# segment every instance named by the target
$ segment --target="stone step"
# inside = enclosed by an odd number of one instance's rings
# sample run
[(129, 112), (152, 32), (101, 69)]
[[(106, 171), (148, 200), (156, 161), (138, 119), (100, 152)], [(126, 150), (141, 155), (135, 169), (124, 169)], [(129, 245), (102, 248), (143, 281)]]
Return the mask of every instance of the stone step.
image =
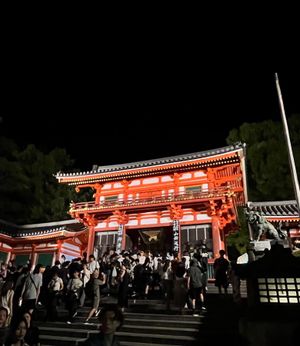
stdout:
[[(156, 305), (152, 306), (140, 305), (135, 305), (133, 306), (128, 306), (130, 307), (126, 309), (125, 315), (127, 313), (137, 313), (142, 314), (146, 313), (159, 314), (166, 314), (170, 315), (172, 314), (177, 315), (179, 310), (175, 308), (171, 308), (173, 309), (167, 311), (164, 305), (159, 305), (161, 306)], [(78, 316), (83, 316), (87, 317), (89, 313), (89, 310), (87, 311), (78, 310), (77, 315)], [(185, 309), (186, 314), (187, 314), (192, 311), (188, 309)], [(65, 314), (64, 312), (63, 314), (59, 314), (61, 315)]]
[[(121, 341), (132, 345), (139, 344), (138, 340), (142, 340), (147, 345), (179, 345), (187, 345), (195, 339), (204, 316), (197, 317), (186, 315), (172, 315), (152, 313), (145, 313), (141, 314), (133, 312), (124, 312), (125, 322), (118, 334)], [(76, 345), (75, 339), (79, 345), (86, 339), (90, 333), (98, 333), (100, 324), (97, 316), (90, 319), (91, 324), (86, 325), (83, 323), (87, 315), (88, 309), (81, 309), (77, 312), (84, 312), (83, 316), (76, 316), (74, 323), (68, 324), (65, 322), (37, 322), (40, 329), (42, 344), (53, 345)]]
[(185, 321), (200, 321), (203, 316), (196, 317), (191, 315), (168, 314), (161, 314), (155, 313), (157, 314), (149, 313), (143, 313), (143, 314), (131, 312), (125, 312), (125, 319), (130, 318), (149, 319), (162, 320), (166, 320), (167, 316), (167, 320), (178, 321), (176, 320)]
[[(120, 344), (122, 346), (153, 346), (154, 344), (151, 342), (147, 343), (145, 339), (144, 342), (143, 342), (121, 341)], [(156, 346), (170, 346), (170, 344), (155, 343), (155, 345)], [(186, 344), (182, 344), (177, 344), (177, 346), (186, 346)]]
[[(191, 336), (171, 335), (158, 334), (150, 333), (138, 333), (124, 332), (120, 331), (115, 333), (124, 345), (124, 341), (125, 343), (133, 345), (133, 344), (138, 345), (142, 344), (137, 340), (142, 340), (150, 345), (159, 345), (163, 344), (168, 345), (184, 345), (186, 346), (195, 341), (196, 341), (196, 338)], [(87, 338), (82, 338), (66, 336), (45, 334), (40, 335), (41, 344), (44, 345), (47, 343), (47, 345), (63, 345), (67, 346), (72, 345), (78, 346), (82, 344)]]
[[(54, 326), (48, 326), (50, 325), (42, 326), (44, 325), (39, 326), (41, 334), (46, 335), (54, 335), (61, 336), (59, 335), (68, 336), (75, 336), (78, 338), (82, 338), (86, 337), (90, 334), (96, 333), (100, 332), (98, 328), (93, 329), (89, 328), (85, 328), (90, 325), (71, 324), (71, 325), (61, 323)], [(199, 332), (198, 328), (177, 327), (163, 326), (143, 325), (145, 326), (133, 325), (129, 325), (125, 323), (121, 329), (122, 332), (141, 333), (145, 333), (156, 332), (160, 334), (183, 335), (187, 334), (190, 335), (194, 335)], [(96, 325), (92, 325), (93, 327)]]
[(85, 338), (68, 337), (60, 336), (46, 335), (40, 334), (40, 341), (43, 346), (47, 344), (47, 345), (56, 346), (68, 346), (70, 345), (79, 346), (87, 339)]
[(67, 336), (79, 338), (86, 338), (91, 334), (95, 333), (99, 333), (99, 331), (100, 330), (84, 328), (87, 327), (84, 325), (79, 328), (74, 328), (74, 324), (73, 326), (72, 324), (73, 328), (68, 328), (64, 326), (61, 326), (58, 328), (53, 327), (49, 326), (39, 326), (39, 329), (42, 335), (50, 335), (63, 336), (67, 337)]
[(124, 322), (128, 325), (138, 325), (145, 326), (143, 325), (161, 326), (170, 327), (175, 326), (173, 327), (193, 328), (199, 328), (202, 322), (198, 320), (190, 320), (192, 321), (186, 320), (188, 321), (180, 320), (176, 321), (167, 319), (168, 317), (167, 315), (165, 320), (146, 319), (132, 318), (127, 318)]
[[(164, 319), (161, 318), (155, 319), (155, 317), (150, 317), (144, 316), (140, 318), (138, 316), (134, 317), (125, 317), (125, 321), (127, 324), (134, 325), (134, 324), (141, 325), (148, 325), (146, 324), (158, 325), (158, 326), (163, 324), (166, 325), (172, 325), (176, 326), (187, 325), (198, 325), (202, 322), (203, 316), (198, 317), (194, 317), (194, 319), (180, 319), (181, 316), (179, 315), (178, 319), (170, 318), (169, 319), (169, 315), (165, 315)], [(80, 324), (84, 324), (86, 317), (80, 316), (79, 316), (75, 318), (74, 322)], [(99, 324), (99, 321), (97, 317), (92, 317), (91, 319), (90, 317), (90, 322), (95, 324)]]
[[(155, 326), (153, 323), (154, 319), (142, 319), (144, 325), (139, 324), (140, 320), (137, 318), (133, 319), (126, 319), (125, 323), (117, 334), (122, 341), (132, 343), (138, 340), (148, 341), (153, 344), (186, 345), (193, 340), (198, 332), (198, 328), (200, 321), (191, 320), (189, 321), (184, 321), (180, 324), (175, 321), (162, 320), (156, 321)], [(49, 345), (73, 345), (76, 340), (78, 345), (86, 339), (90, 333), (98, 333), (99, 324), (93, 324), (85, 325), (81, 323), (73, 323), (70, 325), (63, 322), (50, 322), (48, 323), (39, 323), (40, 335), (44, 345), (45, 341)]]
[(119, 331), (115, 334), (121, 339), (119, 340), (130, 342), (137, 342), (137, 340), (141, 340), (146, 341), (149, 343), (152, 343), (156, 345), (158, 343), (164, 343), (170, 345), (188, 345), (191, 343), (196, 341), (196, 338), (192, 336), (173, 335), (157, 334), (153, 333), (155, 332), (149, 333), (134, 333), (134, 334), (127, 332)]
[(35, 325), (39, 327), (39, 328), (44, 327), (50, 327), (54, 329), (64, 328), (69, 329), (79, 328), (77, 329), (83, 328), (87, 330), (98, 330), (100, 325), (99, 323), (93, 323), (86, 325), (82, 323), (75, 322), (71, 324), (67, 324), (66, 322), (35, 322)]
[[(145, 304), (149, 305), (158, 304), (163, 304), (163, 299), (128, 299), (128, 303), (131, 304)], [(101, 303), (106, 304), (113, 303), (117, 303), (117, 297), (106, 297), (101, 299)], [(84, 306), (79, 309), (85, 310), (87, 310), (91, 309), (91, 305), (89, 301), (87, 301)]]
[[(186, 313), (191, 313), (182, 315), (178, 314), (179, 313), (175, 311), (174, 310), (172, 314), (166, 313), (158, 313), (141, 312), (143, 313), (137, 312), (131, 312), (129, 311), (124, 313), (124, 317), (126, 321), (129, 318), (137, 318), (140, 320), (144, 319), (153, 320), (162, 320), (183, 321), (187, 321), (200, 320), (202, 319), (204, 315), (200, 315), (199, 317), (192, 316), (191, 312), (187, 310), (186, 309)], [(77, 313), (76, 320), (80, 321), (85, 320), (88, 315), (88, 313), (83, 313), (80, 309)], [(98, 320), (98, 318), (94, 316), (91, 318), (94, 320)]]
[[(117, 332), (119, 338), (122, 346), (149, 346), (151, 345), (162, 346), (172, 345), (177, 346), (185, 346), (193, 344), (197, 340), (204, 344), (211, 344), (213, 339), (219, 344), (225, 340), (232, 340), (234, 345), (239, 345), (233, 342), (236, 337), (237, 326), (236, 321), (232, 320), (235, 314), (231, 296), (225, 297), (221, 297), (210, 293), (207, 297), (207, 312), (202, 312), (199, 317), (192, 316), (191, 311), (187, 309), (184, 310), (185, 315), (180, 315), (175, 310), (167, 313), (163, 302), (158, 300), (139, 300), (124, 313), (125, 320), (121, 330)], [(74, 324), (69, 325), (64, 322), (59, 322), (37, 323), (41, 328), (41, 341), (44, 346), (64, 345), (68, 346), (75, 345), (80, 345), (87, 337), (91, 333), (97, 333), (99, 328), (99, 322), (98, 317), (92, 317), (88, 325), (83, 324), (90, 310), (90, 307), (79, 308)], [(61, 321), (67, 320), (67, 312), (63, 307), (59, 307), (59, 314)], [(105, 305), (108, 302), (103, 300), (100, 302)]]
[[(146, 342), (140, 342), (124, 341), (120, 341), (120, 345), (123, 346), (154, 346), (152, 345), (159, 346), (170, 346), (170, 344), (163, 344), (159, 343), (155, 344)], [(43, 344), (43, 346), (53, 346), (58, 345), (55, 343), (51, 344), (49, 343), (47, 344)], [(179, 344), (176, 346), (186, 346), (186, 344)]]
[(175, 327), (173, 325), (172, 327), (168, 326), (160, 326), (146, 325), (142, 326), (136, 325), (130, 325), (126, 324), (122, 326), (121, 330), (122, 332), (137, 333), (155, 333), (167, 335), (182, 335), (180, 336), (188, 335), (192, 336), (196, 335), (199, 331), (198, 328)]
[[(165, 319), (145, 318), (139, 318), (138, 316), (135, 318), (131, 318), (125, 317), (125, 323), (128, 325), (138, 325), (145, 326), (149, 325), (156, 326), (175, 327), (190, 327), (195, 328), (199, 327), (202, 322), (197, 317), (193, 317), (197, 319), (195, 320), (180, 320), (180, 317), (178, 320), (172, 319), (168, 319), (169, 315), (165, 315)], [(85, 317), (76, 317), (75, 320), (74, 324), (79, 325), (83, 325), (85, 321)], [(99, 321), (97, 317), (92, 317), (89, 322), (93, 323), (94, 325), (95, 326), (99, 326)]]

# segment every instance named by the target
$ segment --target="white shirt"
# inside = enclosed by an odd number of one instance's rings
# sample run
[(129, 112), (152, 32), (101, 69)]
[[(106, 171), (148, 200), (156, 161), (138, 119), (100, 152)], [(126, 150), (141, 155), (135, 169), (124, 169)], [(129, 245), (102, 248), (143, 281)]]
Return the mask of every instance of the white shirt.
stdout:
[(91, 273), (92, 274), (97, 268), (98, 270), (100, 266), (98, 261), (94, 260), (90, 262), (87, 265), (87, 267)]

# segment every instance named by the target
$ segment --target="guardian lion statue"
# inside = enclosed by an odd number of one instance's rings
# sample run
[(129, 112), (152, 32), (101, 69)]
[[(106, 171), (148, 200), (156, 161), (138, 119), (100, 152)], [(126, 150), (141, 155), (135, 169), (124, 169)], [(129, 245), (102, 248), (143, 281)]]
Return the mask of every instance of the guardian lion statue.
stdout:
[(259, 241), (263, 235), (265, 235), (267, 239), (272, 239), (279, 240), (287, 238), (285, 233), (281, 231), (281, 229), (277, 230), (272, 223), (271, 223), (257, 211), (247, 211), (246, 209), (245, 214), (247, 219), (249, 224), (250, 224), (253, 231), (254, 236), (254, 240)]

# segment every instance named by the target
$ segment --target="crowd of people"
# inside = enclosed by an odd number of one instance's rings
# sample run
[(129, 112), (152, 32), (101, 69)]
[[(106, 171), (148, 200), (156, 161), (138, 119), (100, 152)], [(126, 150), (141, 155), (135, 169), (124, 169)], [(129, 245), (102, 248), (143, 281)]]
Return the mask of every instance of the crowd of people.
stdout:
[[(181, 314), (187, 306), (195, 315), (206, 308), (206, 297), (208, 277), (208, 256), (205, 246), (201, 246), (192, 253), (185, 252), (180, 258), (175, 254), (171, 255), (153, 254), (149, 251), (128, 252), (124, 251), (119, 255), (113, 249), (97, 259), (93, 255), (80, 257), (68, 262), (63, 255), (52, 267), (37, 264), (33, 271), (29, 262), (16, 268), (12, 262), (1, 265), (0, 278), (0, 345), (20, 345), (39, 346), (39, 329), (32, 324), (32, 317), (38, 305), (44, 306), (46, 311), (45, 320), (50, 321), (56, 321), (60, 319), (57, 309), (57, 305), (64, 304), (68, 312), (67, 324), (73, 324), (78, 308), (89, 302), (90, 310), (85, 319), (86, 324), (90, 323), (91, 317), (101, 315), (100, 304), (100, 297), (106, 295), (114, 295), (117, 299), (117, 304), (121, 312), (128, 307), (128, 299), (148, 299), (152, 297), (158, 297), (164, 299), (167, 310), (176, 308)], [(216, 260), (214, 266), (216, 274), (216, 285), (221, 288), (227, 289), (226, 274), (229, 262), (224, 257), (225, 252), (220, 253), (220, 259)]]
[(43, 273), (45, 269), (42, 265), (37, 265), (32, 273), (30, 270), (30, 263), (21, 266), (15, 267), (11, 261), (7, 265), (2, 262), (0, 274), (0, 345), (11, 346), (40, 346), (38, 327), (34, 326), (32, 315), (36, 306), (40, 293), (43, 282)]

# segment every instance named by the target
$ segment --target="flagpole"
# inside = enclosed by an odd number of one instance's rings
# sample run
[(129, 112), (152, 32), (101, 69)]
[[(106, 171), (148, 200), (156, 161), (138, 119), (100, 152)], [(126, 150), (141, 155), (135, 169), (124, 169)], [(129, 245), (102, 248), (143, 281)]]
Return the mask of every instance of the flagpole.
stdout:
[(292, 172), (292, 178), (295, 196), (296, 196), (296, 201), (298, 208), (298, 214), (300, 211), (300, 192), (299, 185), (294, 157), (291, 144), (289, 133), (288, 126), (286, 118), (284, 106), (279, 81), (278, 75), (279, 74), (275, 73), (275, 79), (278, 96), (281, 113), (281, 115), (284, 127), (284, 133), (287, 144), (288, 150), (288, 154), (291, 172)]

